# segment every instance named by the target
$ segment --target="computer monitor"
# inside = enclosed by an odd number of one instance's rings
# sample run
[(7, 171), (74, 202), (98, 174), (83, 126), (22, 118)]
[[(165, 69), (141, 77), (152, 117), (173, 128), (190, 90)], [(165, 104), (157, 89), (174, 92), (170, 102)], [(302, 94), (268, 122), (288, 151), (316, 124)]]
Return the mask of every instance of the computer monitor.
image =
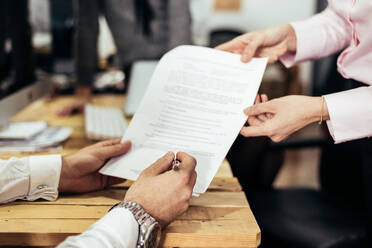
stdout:
[(128, 95), (127, 100), (124, 107), (124, 112), (126, 116), (133, 116), (139, 106), (148, 86), (152, 76), (158, 63), (158, 60), (149, 60), (147, 61), (138, 61), (133, 64), (131, 71), (131, 75), (129, 84)]

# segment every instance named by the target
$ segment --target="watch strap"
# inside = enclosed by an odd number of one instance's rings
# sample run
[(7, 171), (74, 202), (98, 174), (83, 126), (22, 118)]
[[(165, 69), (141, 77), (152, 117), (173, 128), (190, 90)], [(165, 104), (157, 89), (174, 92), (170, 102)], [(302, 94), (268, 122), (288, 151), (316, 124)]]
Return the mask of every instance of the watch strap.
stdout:
[(155, 218), (154, 218), (150, 215), (138, 204), (134, 202), (126, 201), (122, 201), (112, 206), (109, 211), (116, 208), (124, 208), (130, 211), (139, 225), (139, 232), (137, 244), (137, 248), (141, 248), (145, 247), (147, 233), (149, 230), (150, 226), (154, 224), (158, 224), (158, 223)]

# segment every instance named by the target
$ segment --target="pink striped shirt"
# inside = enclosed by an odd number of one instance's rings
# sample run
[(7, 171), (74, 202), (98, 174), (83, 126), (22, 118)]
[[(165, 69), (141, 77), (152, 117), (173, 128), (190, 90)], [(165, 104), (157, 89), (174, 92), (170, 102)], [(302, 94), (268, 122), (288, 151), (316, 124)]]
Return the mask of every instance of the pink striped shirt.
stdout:
[(327, 121), (329, 130), (336, 143), (372, 136), (372, 20), (372, 1), (368, 0), (329, 0), (327, 9), (305, 21), (297, 22), (291, 24), (295, 30), (297, 41), (297, 50), (296, 54), (286, 54), (280, 58), (285, 66), (289, 67), (307, 60), (312, 60), (328, 56), (342, 50), (337, 62), (338, 70), (344, 78), (350, 78), (365, 83), (369, 87), (362, 87), (355, 89), (327, 95), (325, 97), (326, 102), (330, 116), (330, 121)]

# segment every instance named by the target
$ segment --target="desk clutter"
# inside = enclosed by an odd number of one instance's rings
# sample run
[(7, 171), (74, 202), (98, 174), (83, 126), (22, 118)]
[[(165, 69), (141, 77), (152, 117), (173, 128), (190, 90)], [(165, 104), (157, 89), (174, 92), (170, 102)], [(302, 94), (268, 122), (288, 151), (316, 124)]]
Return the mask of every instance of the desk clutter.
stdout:
[(70, 136), (72, 132), (72, 128), (68, 127), (49, 127), (47, 123), (43, 121), (37, 122), (16, 122), (8, 123), (3, 125), (0, 131), (0, 153), (11, 153), (34, 152), (46, 152), (57, 151), (62, 149), (61, 144), (64, 141)]

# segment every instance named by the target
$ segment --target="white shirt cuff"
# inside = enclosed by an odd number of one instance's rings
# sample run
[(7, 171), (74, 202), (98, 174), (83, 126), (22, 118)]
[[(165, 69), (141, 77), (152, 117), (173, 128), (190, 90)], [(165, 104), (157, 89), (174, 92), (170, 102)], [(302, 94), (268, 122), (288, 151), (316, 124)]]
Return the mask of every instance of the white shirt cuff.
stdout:
[(104, 228), (110, 232), (114, 238), (112, 241), (119, 245), (113, 247), (136, 247), (139, 231), (139, 226), (133, 215), (129, 210), (122, 208), (115, 208), (108, 213), (91, 227), (94, 229), (98, 227)]
[(49, 201), (56, 200), (58, 196), (58, 188), (61, 170), (62, 162), (60, 155), (49, 155), (45, 156), (33, 156), (29, 157), (30, 181), (29, 190), (27, 196), (27, 200), (35, 200), (41, 198)]
[(137, 243), (139, 231), (139, 226), (137, 222), (132, 214), (129, 210), (122, 208), (115, 208), (98, 221), (89, 227), (89, 229), (83, 233), (77, 236), (68, 237), (65, 241), (58, 246), (58, 248), (64, 248), (77, 247), (81, 248), (90, 247), (112, 247), (135, 248)]

